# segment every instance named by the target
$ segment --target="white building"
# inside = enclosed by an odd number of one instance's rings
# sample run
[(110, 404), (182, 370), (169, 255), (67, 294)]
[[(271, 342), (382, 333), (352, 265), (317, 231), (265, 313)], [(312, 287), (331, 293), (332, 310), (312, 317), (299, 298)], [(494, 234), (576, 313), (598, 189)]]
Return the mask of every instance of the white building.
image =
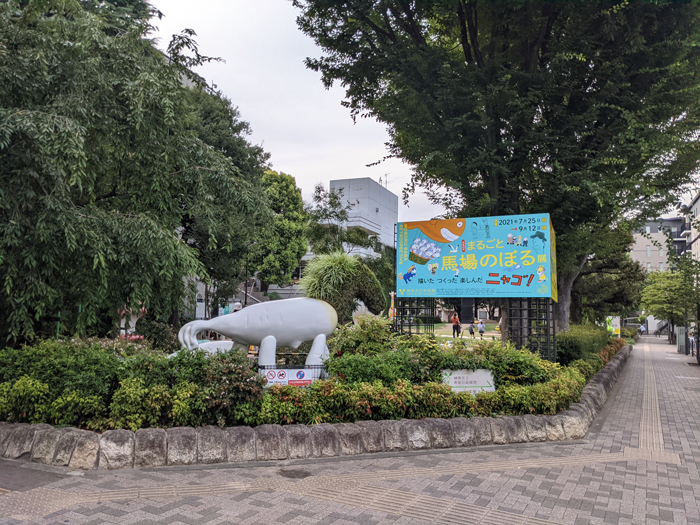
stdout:
[(343, 202), (352, 206), (346, 228), (362, 228), (372, 235), (377, 235), (382, 243), (387, 246), (394, 247), (395, 226), (398, 220), (398, 196), (370, 178), (359, 178), (355, 179), (330, 180), (330, 190), (342, 190)]
[[(371, 178), (358, 178), (335, 180), (330, 181), (330, 190), (342, 190), (342, 203), (351, 205), (348, 221), (344, 226), (349, 229), (356, 228), (362, 228), (371, 235), (376, 235), (385, 246), (395, 247), (395, 227), (398, 220), (398, 196)], [(303, 292), (302, 292), (295, 283), (285, 286), (269, 285), (268, 295), (273, 292), (283, 299), (302, 296)], [(353, 253), (369, 257), (376, 255), (372, 249), (355, 249)], [(301, 268), (307, 261), (312, 259), (315, 255), (309, 252), (302, 258), (300, 270), (296, 274), (297, 278), (301, 272)]]

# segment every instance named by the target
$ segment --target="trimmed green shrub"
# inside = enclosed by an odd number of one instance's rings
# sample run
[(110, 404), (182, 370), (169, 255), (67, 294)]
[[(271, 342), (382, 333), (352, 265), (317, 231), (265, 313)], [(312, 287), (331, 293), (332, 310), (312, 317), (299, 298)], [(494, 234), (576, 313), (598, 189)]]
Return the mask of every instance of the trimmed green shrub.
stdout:
[(620, 334), (622, 338), (627, 338), (632, 339), (637, 335), (638, 331), (639, 330), (635, 327), (624, 327), (620, 329)]
[(124, 379), (120, 384), (120, 388), (115, 393), (110, 406), (110, 417), (103, 425), (110, 428), (127, 428), (134, 431), (140, 428), (159, 426), (167, 426), (165, 422), (171, 403), (169, 388), (163, 385), (156, 385), (152, 387), (146, 387), (142, 378)]
[(337, 357), (329, 358), (326, 362), (326, 369), (330, 375), (348, 383), (381, 381), (385, 384), (392, 384), (401, 379), (411, 381), (412, 377), (411, 354), (406, 351), (395, 351), (369, 356), (358, 354), (345, 353)]
[(357, 325), (349, 324), (339, 327), (334, 334), (328, 341), (329, 350), (331, 355), (336, 356), (347, 354), (374, 355), (390, 351), (394, 348), (396, 336), (391, 331), (391, 324), (388, 319), (369, 315), (363, 315), (358, 317)]
[(204, 389), (198, 385), (190, 382), (183, 382), (174, 387), (171, 394), (172, 404), (170, 415), (173, 426), (191, 426), (196, 427), (204, 424), (206, 407), (205, 403), (206, 395)]
[(401, 379), (416, 384), (442, 381), (442, 370), (479, 369), (487, 369), (492, 370), (496, 387), (513, 384), (522, 385), (530, 385), (551, 379), (554, 368), (537, 355), (525, 350), (518, 350), (511, 344), (503, 345), (499, 342), (481, 342), (472, 349), (440, 345), (434, 337), (425, 336), (411, 337), (405, 336), (394, 340), (398, 350), (368, 355), (346, 353), (329, 358), (325, 365), (329, 373), (343, 382), (368, 382), (381, 381), (388, 386)]
[(45, 422), (56, 425), (72, 425), (100, 430), (111, 428), (137, 429), (152, 426), (194, 425), (235, 423), (237, 405), (260, 400), (265, 380), (254, 371), (245, 354), (236, 350), (211, 356), (200, 350), (194, 351), (183, 349), (170, 358), (146, 345), (107, 340), (75, 340), (48, 340), (20, 349), (7, 348), (0, 351), (0, 420), (36, 422)]
[(105, 416), (106, 410), (103, 399), (97, 395), (84, 395), (82, 392), (73, 390), (65, 392), (51, 403), (49, 411), (48, 421), (52, 424), (63, 426), (77, 426), (84, 425), (90, 428), (95, 425), (99, 426)]
[(589, 381), (597, 371), (589, 360), (584, 360), (580, 359), (570, 363), (569, 367), (577, 369), (585, 379), (587, 381)]
[(606, 346), (608, 339), (608, 333), (606, 329), (592, 325), (571, 325), (569, 331), (557, 334), (557, 362), (565, 366), (576, 360), (583, 359), (598, 352), (602, 348)]
[[(128, 351), (132, 352), (137, 345), (118, 343), (112, 346), (105, 342), (84, 342), (78, 339), (69, 341), (51, 340), (43, 340), (32, 346), (25, 346), (18, 349), (6, 348), (0, 351), (0, 382), (13, 382), (24, 376), (30, 377), (48, 385), (50, 391), (56, 398), (65, 391), (81, 391), (85, 395), (108, 396), (118, 383), (117, 374), (121, 355)], [(139, 350), (147, 348), (140, 344)]]
[(372, 383), (342, 383), (334, 380), (318, 381), (306, 388), (287, 386), (273, 386), (266, 391), (259, 406), (255, 408), (249, 405), (247, 416), (240, 419), (247, 424), (282, 424), (303, 423), (307, 424), (349, 422), (361, 420), (373, 420), (430, 417), (439, 418), (528, 414), (533, 413), (554, 414), (569, 407), (572, 402), (578, 401), (586, 381), (576, 368), (565, 369), (552, 381), (526, 386), (515, 385), (502, 387), (493, 392), (480, 392), (475, 396), (466, 392), (454, 393), (448, 386), (436, 383), (413, 385), (403, 380), (398, 380), (392, 385), (388, 386), (379, 381)]
[(207, 411), (207, 421), (213, 421), (222, 427), (227, 423), (232, 424), (236, 421), (235, 410), (238, 404), (256, 402), (262, 397), (263, 389), (267, 380), (252, 370), (246, 354), (237, 350), (232, 350), (228, 352), (216, 354), (209, 359), (205, 370), (206, 374), (204, 405)]
[(49, 385), (37, 380), (24, 376), (13, 382), (0, 383), (0, 416), (5, 420), (13, 422), (40, 423), (44, 421), (48, 408), (48, 399)]

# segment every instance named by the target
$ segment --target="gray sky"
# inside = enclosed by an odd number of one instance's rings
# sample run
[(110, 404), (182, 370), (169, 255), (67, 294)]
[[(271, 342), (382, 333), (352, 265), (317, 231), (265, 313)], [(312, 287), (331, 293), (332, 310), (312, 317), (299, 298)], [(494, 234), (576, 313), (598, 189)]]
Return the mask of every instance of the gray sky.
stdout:
[[(287, 0), (153, 0), (153, 4), (166, 15), (162, 20), (154, 22), (159, 30), (154, 36), (160, 39), (159, 46), (164, 49), (173, 34), (187, 27), (196, 30), (200, 53), (223, 58), (226, 63), (209, 63), (196, 71), (216, 86), (239, 107), (243, 119), (249, 122), (253, 130), (250, 141), (262, 145), (271, 155), (272, 168), (294, 176), (306, 200), (312, 194), (314, 185), (321, 181), (327, 189), (330, 179), (370, 177), (377, 181), (389, 173), (388, 189), (400, 196), (410, 179), (410, 167), (395, 158), (373, 167), (365, 167), (386, 155), (385, 142), (389, 139), (384, 126), (374, 120), (360, 119), (353, 125), (349, 110), (340, 105), (345, 91), (338, 86), (326, 91), (320, 80), (320, 74), (307, 69), (304, 64), (304, 58), (321, 54), (315, 43), (298, 29), (295, 22), (297, 12)], [(431, 205), (422, 193), (418, 193), (409, 200), (409, 208), (400, 203), (399, 221), (427, 220), (442, 213), (442, 207)]]

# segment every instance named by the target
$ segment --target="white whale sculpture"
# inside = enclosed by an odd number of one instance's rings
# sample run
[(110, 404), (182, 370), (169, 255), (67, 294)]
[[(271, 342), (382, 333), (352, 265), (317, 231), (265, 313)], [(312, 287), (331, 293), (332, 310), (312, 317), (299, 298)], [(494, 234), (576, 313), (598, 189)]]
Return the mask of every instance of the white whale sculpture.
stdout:
[(313, 340), (312, 346), (306, 361), (306, 365), (321, 365), (328, 355), (326, 338), (331, 335), (336, 327), (338, 319), (335, 309), (324, 301), (308, 298), (295, 298), (265, 302), (250, 306), (240, 311), (207, 320), (193, 321), (184, 325), (179, 331), (178, 338), (182, 346), (192, 350), (198, 347), (197, 334), (203, 330), (212, 330), (232, 339), (236, 344), (255, 345), (260, 347), (258, 361), (258, 365), (276, 365), (276, 345), (289, 346), (296, 349), (303, 341)]

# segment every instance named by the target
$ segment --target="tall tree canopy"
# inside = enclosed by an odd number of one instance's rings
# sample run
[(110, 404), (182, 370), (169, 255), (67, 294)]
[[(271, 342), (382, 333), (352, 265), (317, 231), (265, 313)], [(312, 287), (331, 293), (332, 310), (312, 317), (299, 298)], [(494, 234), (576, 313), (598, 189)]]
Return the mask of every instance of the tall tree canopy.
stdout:
[(698, 160), (697, 130), (700, 77), (696, 74), (700, 49), (696, 45), (700, 26), (699, 3), (670, 2), (560, 1), (392, 0), (291, 0), (300, 10), (299, 27), (322, 47), (324, 56), (306, 61), (309, 67), (320, 72), (327, 87), (339, 80), (346, 89), (346, 104), (355, 116), (372, 116), (387, 125), (391, 136), (390, 154), (404, 159), (414, 166), (412, 182), (405, 193), (420, 187), (444, 204), (451, 215), (466, 216), (550, 212), (557, 235), (559, 278), (559, 328), (567, 329), (571, 286), (588, 256), (595, 253), (606, 229), (622, 220), (641, 220), (657, 214), (677, 199), (684, 184), (690, 181)]
[[(197, 250), (198, 258), (205, 268), (212, 286), (206, 285), (205, 299), (211, 309), (226, 305), (229, 298), (237, 295), (239, 285), (245, 278), (246, 258), (252, 244), (269, 225), (273, 217), (262, 180), (270, 157), (260, 146), (249, 143), (247, 136), (252, 133), (249, 123), (242, 120), (238, 108), (220, 92), (212, 92), (201, 85), (184, 92), (191, 113), (183, 116), (185, 128), (217, 152), (230, 160), (236, 176), (250, 184), (255, 193), (239, 196), (247, 201), (248, 206), (255, 204), (259, 206), (255, 213), (246, 213), (249, 208), (235, 209), (236, 201), (231, 202), (219, 198), (212, 200), (211, 205), (219, 218), (213, 226), (205, 218), (193, 213), (183, 216), (182, 227), (180, 234), (189, 246)], [(211, 243), (212, 236), (218, 240)]]
[(0, 3), (0, 237), (0, 333), (7, 337), (30, 338), (63, 312), (77, 313), (76, 328), (96, 322), (98, 311), (107, 307), (115, 318), (122, 305), (143, 303), (150, 311), (170, 313), (183, 299), (185, 276), (208, 275), (196, 252), (181, 239), (183, 223), (193, 217), (209, 248), (231, 249), (234, 241), (228, 233), (266, 208), (257, 191), (230, 159), (203, 142), (185, 126), (192, 113), (182, 78), (191, 75), (182, 64), (193, 65), (207, 59), (198, 55), (189, 31), (174, 40), (167, 59), (144, 38), (149, 29), (146, 21), (131, 17), (118, 32), (76, 0), (16, 0)]
[(304, 206), (300, 191), (293, 176), (268, 170), (263, 176), (262, 183), (273, 217), (261, 228), (256, 247), (257, 257), (256, 270), (261, 281), (267, 284), (286, 284), (291, 282), (291, 274), (299, 266), (301, 259), (308, 249), (307, 239), (304, 234), (307, 222), (307, 217), (304, 211)]
[(620, 228), (607, 231), (607, 245), (603, 247), (601, 242), (599, 250), (588, 258), (574, 284), (572, 291), (571, 318), (572, 322), (577, 323), (584, 321), (601, 322), (608, 316), (627, 316), (638, 309), (647, 274), (639, 262), (633, 260), (629, 254), (635, 239), (629, 231)]

